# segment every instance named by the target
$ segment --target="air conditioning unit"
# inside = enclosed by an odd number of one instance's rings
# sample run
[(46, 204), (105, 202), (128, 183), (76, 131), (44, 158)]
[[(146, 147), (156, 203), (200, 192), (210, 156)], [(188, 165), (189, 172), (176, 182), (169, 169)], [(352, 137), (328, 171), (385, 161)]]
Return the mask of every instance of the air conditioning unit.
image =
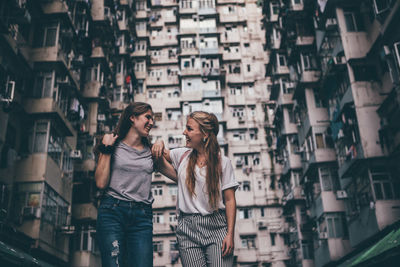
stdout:
[(344, 64), (346, 63), (346, 59), (345, 56), (337, 56), (333, 58), (333, 60), (336, 65), (340, 64)]
[(398, 43), (394, 43), (394, 48), (396, 56), (398, 66), (400, 67), (400, 42), (396, 42)]
[(71, 158), (78, 159), (82, 159), (82, 157), (81, 150), (71, 150), (70, 155)]
[(336, 195), (337, 199), (344, 199), (348, 198), (347, 192), (344, 190), (338, 190), (337, 192), (336, 190)]
[(390, 1), (384, 0), (373, 0), (373, 3), (376, 16), (377, 15), (379, 15), (383, 13), (389, 9), (390, 7)]
[(319, 239), (328, 239), (328, 233), (326, 232), (320, 232), (319, 235)]
[(239, 159), (236, 161), (236, 167), (239, 167), (243, 165), (243, 161)]
[(303, 153), (304, 152), (304, 148), (302, 147), (297, 147), (294, 151), (294, 153), (299, 154)]
[(106, 119), (105, 114), (98, 114), (97, 119), (99, 121), (105, 121)]
[(70, 235), (75, 233), (75, 226), (73, 225), (63, 225), (65, 226), (60, 226), (59, 231), (61, 234)]
[(327, 29), (329, 29), (336, 26), (337, 25), (337, 21), (336, 18), (329, 18), (326, 20), (325, 27)]
[(259, 229), (267, 229), (267, 223), (263, 221), (259, 221), (257, 224)]
[(26, 206), (25, 206), (22, 211), (22, 216), (25, 218), (31, 219), (40, 218), (40, 209), (38, 207)]
[(111, 12), (109, 7), (104, 7), (104, 16), (105, 18), (109, 18), (111, 16)]
[(0, 101), (10, 102), (12, 101), (14, 97), (15, 87), (15, 81), (10, 81), (6, 84), (4, 92), (5, 93), (1, 92), (0, 97)]

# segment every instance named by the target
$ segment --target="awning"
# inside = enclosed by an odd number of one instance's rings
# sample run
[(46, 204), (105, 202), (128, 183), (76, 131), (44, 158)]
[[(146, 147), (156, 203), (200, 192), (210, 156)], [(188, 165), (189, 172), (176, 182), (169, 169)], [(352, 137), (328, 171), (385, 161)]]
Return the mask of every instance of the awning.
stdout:
[(0, 263), (10, 263), (19, 266), (51, 267), (55, 267), (55, 266), (42, 261), (35, 258), (19, 249), (13, 247), (1, 241), (0, 242)]
[(393, 251), (395, 254), (400, 255), (400, 228), (392, 231), (380, 240), (375, 244), (365, 249), (351, 258), (347, 260), (338, 266), (339, 267), (365, 266), (370, 262), (378, 263), (386, 258), (381, 256), (385, 253)]

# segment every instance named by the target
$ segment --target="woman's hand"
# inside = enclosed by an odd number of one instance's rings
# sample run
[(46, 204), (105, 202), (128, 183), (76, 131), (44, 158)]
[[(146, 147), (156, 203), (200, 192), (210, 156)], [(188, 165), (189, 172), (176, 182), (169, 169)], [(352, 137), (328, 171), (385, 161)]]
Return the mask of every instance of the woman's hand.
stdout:
[(118, 137), (119, 136), (113, 133), (109, 134), (105, 134), (103, 137), (102, 142), (105, 146), (110, 146), (114, 145), (115, 142)]
[(165, 147), (163, 140), (159, 139), (153, 144), (152, 149), (152, 153), (153, 157), (158, 160), (159, 158), (163, 156), (164, 151)]
[(223, 257), (230, 255), (232, 252), (233, 254), (234, 246), (234, 239), (233, 234), (229, 233), (228, 233), (224, 239), (222, 245), (222, 249)]

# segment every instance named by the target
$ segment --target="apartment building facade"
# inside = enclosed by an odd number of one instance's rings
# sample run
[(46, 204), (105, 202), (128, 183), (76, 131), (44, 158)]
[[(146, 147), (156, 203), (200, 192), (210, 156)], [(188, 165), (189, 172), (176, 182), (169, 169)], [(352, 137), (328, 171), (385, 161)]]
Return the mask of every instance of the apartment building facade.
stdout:
[(291, 0), (287, 1), (264, 1), (265, 24), (267, 28), (267, 47), (271, 51), (270, 70), (272, 81), (270, 100), (275, 102), (274, 122), (278, 138), (276, 146), (277, 161), (283, 162), (281, 181), (284, 192), (283, 205), (289, 229), (291, 255), (290, 266), (335, 266), (344, 262), (349, 265), (356, 258), (350, 258), (380, 239), (400, 219), (398, 207), (399, 199), (399, 169), (393, 163), (398, 158), (397, 127), (388, 111), (396, 117), (399, 63), (398, 52), (399, 31), (393, 27), (399, 16), (399, 1), (319, 1)]
[(9, 266), (26, 266), (32, 264), (36, 266), (100, 266), (101, 262), (95, 239), (95, 229), (97, 213), (97, 191), (93, 179), (95, 164), (93, 149), (97, 136), (112, 129), (125, 104), (133, 100), (133, 84), (135, 80), (131, 58), (135, 33), (133, 18), (134, 4), (131, 0), (111, 1), (105, 0), (47, 1), (7, 0), (0, 3), (1, 39), (1, 86), (0, 137), (1, 159), (0, 177), (1, 187), (1, 248), (3, 252), (1, 262)]
[[(265, 66), (269, 59), (267, 54), (263, 49), (265, 35), (262, 23), (262, 8), (256, 1), (233, 0), (227, 1), (182, 1), (163, 0), (159, 1), (139, 1), (135, 16), (138, 36), (137, 49), (134, 53), (135, 74), (138, 86), (135, 90), (135, 100), (147, 102), (153, 106), (156, 122), (151, 134), (154, 140), (161, 138), (170, 149), (185, 146), (183, 133), (187, 115), (191, 112), (198, 110), (213, 112), (221, 122), (218, 140), (222, 148), (222, 152), (231, 159), (240, 186), (236, 194), (238, 208), (235, 241), (235, 265), (240, 266), (285, 266), (284, 262), (289, 259), (285, 244), (287, 237), (281, 213), (280, 197), (271, 149), (267, 142), (267, 131), (272, 135), (272, 123), (266, 123), (265, 118), (270, 116), (267, 112), (267, 84), (270, 80), (266, 77)], [(154, 213), (154, 266), (180, 266), (174, 232), (176, 225), (176, 184), (156, 172), (153, 179)], [(142, 31), (140, 36), (138, 29)]]

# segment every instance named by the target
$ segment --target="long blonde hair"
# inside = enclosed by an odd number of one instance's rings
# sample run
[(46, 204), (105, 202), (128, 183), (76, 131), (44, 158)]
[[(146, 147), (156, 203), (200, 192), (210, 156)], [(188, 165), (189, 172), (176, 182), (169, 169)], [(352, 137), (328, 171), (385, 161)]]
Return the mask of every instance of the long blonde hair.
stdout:
[[(209, 136), (205, 139), (204, 146), (207, 164), (206, 167), (206, 183), (210, 206), (213, 210), (217, 210), (219, 201), (221, 197), (220, 190), (220, 181), (222, 174), (221, 162), (220, 147), (217, 140), (217, 136), (219, 131), (219, 125), (217, 117), (214, 114), (202, 111), (197, 111), (190, 114), (188, 117), (196, 121), (199, 125), (202, 133)], [(195, 195), (194, 188), (195, 190), (195, 178), (194, 171), (198, 156), (198, 152), (194, 149), (189, 158), (189, 162), (187, 168), (187, 173), (186, 184), (191, 196)]]

